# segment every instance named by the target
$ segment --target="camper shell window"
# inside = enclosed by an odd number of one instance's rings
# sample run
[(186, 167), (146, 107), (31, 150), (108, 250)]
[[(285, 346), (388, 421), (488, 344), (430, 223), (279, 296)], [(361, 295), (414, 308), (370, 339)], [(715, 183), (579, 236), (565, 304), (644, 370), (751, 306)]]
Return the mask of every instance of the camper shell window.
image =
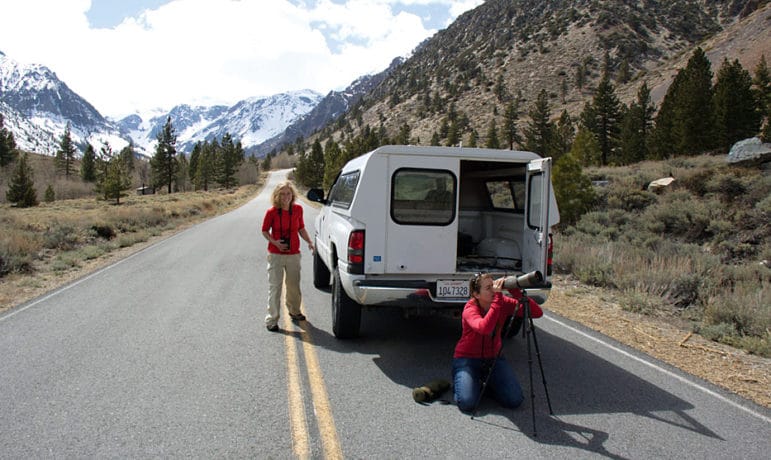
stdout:
[(529, 227), (533, 229), (536, 229), (540, 227), (541, 217), (541, 210), (543, 199), (542, 195), (543, 181), (543, 174), (541, 173), (531, 175), (529, 185), (529, 201), (528, 205), (529, 209), (527, 222)]
[(422, 225), (445, 226), (451, 224), (455, 219), (455, 207), (457, 192), (457, 177), (450, 171), (444, 170), (404, 168), (396, 171), (392, 176), (390, 213), (393, 221), (398, 224), (405, 225)]

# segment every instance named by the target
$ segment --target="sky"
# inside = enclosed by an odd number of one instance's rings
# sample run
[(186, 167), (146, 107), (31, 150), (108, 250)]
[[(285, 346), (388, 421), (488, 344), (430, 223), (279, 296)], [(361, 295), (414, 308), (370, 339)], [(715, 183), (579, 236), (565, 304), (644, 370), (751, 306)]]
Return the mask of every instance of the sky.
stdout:
[(249, 97), (264, 97), (288, 91), (310, 89), (325, 95), (330, 91), (344, 89), (358, 77), (383, 71), (396, 57), (409, 55), (420, 42), (445, 28), (461, 14), (481, 4), (484, 0), (3, 0), (0, 10), (0, 50), (9, 58), (24, 64), (40, 64), (49, 68), (74, 91), (91, 103), (103, 115), (118, 118), (134, 113), (149, 113), (155, 110), (168, 110), (179, 104), (204, 105), (231, 105)]

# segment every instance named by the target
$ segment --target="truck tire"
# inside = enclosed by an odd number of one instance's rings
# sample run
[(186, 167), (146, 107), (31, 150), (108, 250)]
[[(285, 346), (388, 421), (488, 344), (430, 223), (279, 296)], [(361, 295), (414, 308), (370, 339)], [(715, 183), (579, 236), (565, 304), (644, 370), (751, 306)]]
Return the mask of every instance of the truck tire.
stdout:
[(339, 339), (345, 339), (354, 338), (359, 335), (361, 316), (361, 306), (348, 296), (342, 286), (340, 278), (339, 269), (336, 268), (333, 273), (332, 293), (331, 297), (332, 301), (332, 326), (335, 337)]
[(313, 286), (318, 289), (325, 289), (329, 287), (330, 283), (330, 272), (318, 253), (318, 249), (313, 257)]

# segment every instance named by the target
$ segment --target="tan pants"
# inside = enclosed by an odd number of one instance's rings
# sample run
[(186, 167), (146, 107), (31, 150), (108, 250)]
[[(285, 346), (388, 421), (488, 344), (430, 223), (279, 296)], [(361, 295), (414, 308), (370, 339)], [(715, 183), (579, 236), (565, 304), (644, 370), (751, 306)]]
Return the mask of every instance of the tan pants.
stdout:
[(277, 324), (280, 317), (280, 307), (283, 285), (286, 285), (286, 305), (290, 314), (297, 314), (301, 313), (301, 306), (302, 298), (300, 288), (300, 254), (287, 255), (268, 253), (267, 258), (267, 269), (269, 281), (267, 314), (265, 318), (265, 322), (266, 326), (272, 326)]

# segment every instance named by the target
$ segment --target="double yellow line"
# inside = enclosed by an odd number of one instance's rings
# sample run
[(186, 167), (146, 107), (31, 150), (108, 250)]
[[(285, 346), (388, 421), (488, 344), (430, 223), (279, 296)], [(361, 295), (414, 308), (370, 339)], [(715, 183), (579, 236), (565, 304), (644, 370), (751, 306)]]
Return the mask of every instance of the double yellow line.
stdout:
[[(343, 457), (322, 373), (310, 335), (306, 330), (301, 330), (300, 335), (314, 410), (324, 453), (325, 459), (342, 459)], [(295, 337), (294, 334), (285, 334), (285, 342), (287, 361), (288, 399), (291, 431), (293, 443), (293, 452), (298, 458), (305, 459), (310, 458), (311, 454), (307, 420), (306, 421), (301, 375)], [(288, 331), (291, 322), (286, 314), (284, 320), (284, 329)]]

